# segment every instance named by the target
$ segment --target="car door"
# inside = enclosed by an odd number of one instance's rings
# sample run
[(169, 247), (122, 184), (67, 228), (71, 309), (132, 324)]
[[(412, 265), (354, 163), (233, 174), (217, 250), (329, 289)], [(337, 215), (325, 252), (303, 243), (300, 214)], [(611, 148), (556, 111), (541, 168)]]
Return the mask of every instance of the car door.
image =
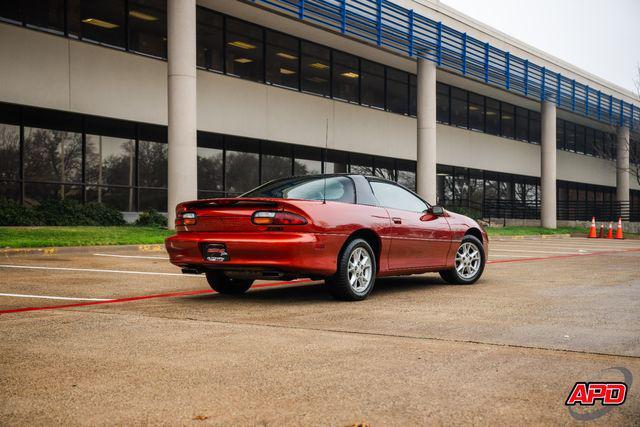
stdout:
[(374, 193), (380, 205), (386, 208), (392, 221), (392, 239), (388, 258), (389, 268), (393, 270), (427, 268), (445, 265), (447, 255), (451, 242), (451, 230), (446, 218), (442, 216), (437, 216), (427, 213), (429, 205), (414, 194), (400, 186), (387, 181), (371, 179), (370, 183)]

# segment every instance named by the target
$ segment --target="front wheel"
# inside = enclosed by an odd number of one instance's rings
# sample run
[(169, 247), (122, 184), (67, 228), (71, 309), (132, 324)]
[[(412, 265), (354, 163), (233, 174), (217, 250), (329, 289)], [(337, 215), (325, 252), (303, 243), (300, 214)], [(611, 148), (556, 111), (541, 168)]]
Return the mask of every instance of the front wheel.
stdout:
[(254, 280), (245, 280), (229, 278), (223, 272), (211, 271), (206, 273), (206, 277), (209, 284), (213, 290), (219, 293), (237, 295), (245, 293), (251, 286)]
[(335, 275), (325, 280), (331, 294), (337, 299), (351, 301), (364, 300), (371, 292), (375, 283), (376, 271), (376, 259), (371, 247), (364, 239), (355, 239), (347, 243), (338, 260), (338, 269)]
[(474, 284), (481, 276), (486, 262), (484, 250), (482, 243), (474, 236), (467, 235), (463, 239), (455, 255), (455, 268), (440, 272), (441, 277), (448, 283), (457, 284)]

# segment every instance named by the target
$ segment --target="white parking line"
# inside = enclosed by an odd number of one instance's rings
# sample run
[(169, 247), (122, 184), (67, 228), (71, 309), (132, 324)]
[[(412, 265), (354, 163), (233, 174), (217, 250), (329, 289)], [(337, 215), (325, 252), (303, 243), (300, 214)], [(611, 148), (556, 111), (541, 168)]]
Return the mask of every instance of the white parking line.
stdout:
[[(579, 254), (582, 252), (574, 251), (569, 251), (571, 252), (563, 251), (542, 251), (523, 249), (507, 249), (491, 248), (490, 251), (493, 252), (514, 252), (535, 253), (558, 254)], [(581, 253), (585, 253), (587, 252), (583, 252)]]
[[(552, 249), (565, 250), (563, 249), (570, 250), (581, 250), (596, 251), (600, 250), (609, 251), (622, 251), (628, 248), (622, 248), (595, 246), (560, 246), (552, 245), (554, 246), (548, 245), (536, 245), (532, 247), (540, 249)], [(523, 247), (527, 247), (522, 245), (516, 245), (512, 246), (503, 246), (504, 248)], [(493, 245), (492, 249), (494, 248), (500, 245)]]
[(0, 264), (0, 268), (30, 269), (43, 270), (70, 271), (95, 272), (102, 273), (132, 274), (148, 275), (171, 276), (190, 278), (202, 278), (197, 275), (187, 275), (179, 273), (148, 272), (140, 271), (118, 270), (100, 269), (78, 268), (53, 267), (43, 266), (10, 265)]
[(63, 297), (56, 296), (34, 295), (16, 294), (0, 293), (0, 296), (10, 297), (25, 298), (37, 298), (46, 299), (61, 300), (84, 301), (110, 301), (111, 299), (87, 298)]
[(167, 260), (170, 258), (168, 257), (161, 257), (149, 256), (129, 255), (111, 254), (103, 253), (95, 253), (92, 255), (96, 256), (109, 257), (126, 258), (147, 259), (152, 259)]
[(503, 258), (531, 258), (531, 256), (527, 255), (517, 255), (511, 254), (513, 255), (505, 254), (495, 254), (491, 253), (489, 256), (489, 259), (496, 257)]

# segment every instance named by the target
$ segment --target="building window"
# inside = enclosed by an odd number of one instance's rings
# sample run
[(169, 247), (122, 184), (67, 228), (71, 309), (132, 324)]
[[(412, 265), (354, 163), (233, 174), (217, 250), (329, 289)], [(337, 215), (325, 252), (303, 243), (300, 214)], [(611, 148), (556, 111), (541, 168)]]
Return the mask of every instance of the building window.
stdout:
[(451, 125), (459, 127), (468, 128), (468, 103), (467, 96), (468, 92), (451, 86)]
[(575, 124), (571, 122), (565, 122), (565, 130), (564, 128), (565, 136), (565, 149), (571, 152), (576, 152), (575, 139)]
[(417, 77), (413, 74), (409, 74), (409, 114), (414, 117), (418, 116), (417, 115)]
[(302, 91), (320, 95), (330, 98), (331, 92), (331, 78), (330, 49), (322, 46), (307, 42), (302, 41), (301, 46), (302, 62), (301, 79), (301, 87)]
[(298, 39), (279, 33), (272, 31), (267, 31), (266, 36), (267, 40), (266, 51), (266, 66), (267, 82), (276, 85), (295, 89), (299, 89), (299, 58), (300, 56)]
[(219, 72), (223, 72), (223, 16), (201, 7), (196, 7), (197, 21), (196, 29), (197, 33), (196, 41), (197, 49), (197, 66), (207, 69)]
[(198, 198), (211, 198), (224, 196), (223, 180), (223, 135), (200, 132), (198, 132), (197, 145), (197, 160)]
[(167, 29), (166, 0), (128, 0), (128, 9), (129, 49), (133, 51), (161, 58), (167, 58)]
[[(20, 138), (19, 111), (8, 108), (4, 109), (0, 104), (0, 187), (9, 185), (6, 181), (16, 181), (20, 180)], [(0, 192), (0, 199), (3, 193)]]
[(585, 154), (589, 155), (593, 155), (595, 154), (594, 147), (595, 137), (595, 133), (594, 129), (590, 128), (586, 128), (585, 133)]
[(500, 102), (494, 99), (488, 98), (486, 100), (486, 112), (485, 131), (486, 133), (498, 136), (501, 135), (500, 122)]
[(294, 175), (298, 176), (303, 175), (307, 175), (320, 174), (322, 171), (322, 150), (314, 147), (308, 147), (294, 146)]
[(450, 86), (441, 83), (437, 83), (436, 101), (437, 111), (437, 121), (446, 124), (450, 124)]
[(557, 119), (556, 122), (556, 143), (557, 149), (562, 149), (562, 150), (566, 149), (565, 136), (564, 125), (565, 121), (561, 119)]
[(139, 128), (140, 139), (138, 145), (138, 186), (147, 188), (139, 188), (139, 210), (154, 209), (165, 213), (167, 209), (167, 153), (168, 148), (167, 141), (166, 129), (158, 126), (147, 125), (141, 126)]
[(361, 154), (351, 153), (349, 157), (350, 165), (349, 172), (353, 174), (372, 175), (373, 173), (373, 157), (365, 154)]
[(359, 103), (359, 61), (357, 57), (340, 52), (335, 51), (333, 54), (333, 98), (343, 100), (352, 103)]
[(416, 162), (411, 161), (407, 160), (397, 159), (397, 182), (402, 185), (410, 189), (415, 191), (416, 187)]
[(469, 128), (473, 130), (484, 131), (485, 127), (484, 123), (485, 119), (485, 100), (484, 96), (478, 95), (474, 93), (469, 93)]
[(248, 191), (259, 185), (259, 142), (248, 138), (232, 137), (225, 137), (225, 190), (229, 196), (236, 196)]
[(580, 125), (576, 125), (575, 130), (575, 149), (577, 153), (585, 154), (585, 127)]
[(516, 128), (516, 139), (528, 142), (529, 140), (529, 110), (520, 107), (516, 107), (516, 118), (515, 122)]
[(67, 0), (69, 11), (68, 18), (69, 34), (80, 38), (86, 40), (114, 47), (125, 48), (125, 0), (100, 1), (80, 0)]
[(230, 18), (226, 18), (226, 38), (225, 55), (226, 73), (246, 79), (258, 82), (264, 82), (263, 69), (263, 28), (247, 23)]
[(515, 129), (514, 122), (515, 112), (515, 108), (513, 105), (505, 103), (501, 103), (501, 135), (506, 138), (511, 138), (512, 140), (515, 136)]
[(385, 108), (385, 67), (379, 64), (364, 60), (361, 61), (362, 78), (362, 105), (383, 109)]
[(324, 174), (341, 173), (348, 173), (348, 153), (340, 151), (328, 150), (326, 153), (326, 159), (324, 165)]
[(291, 145), (282, 143), (268, 142), (262, 142), (261, 159), (261, 183), (265, 183), (278, 178), (290, 177), (292, 174), (292, 154)]
[(25, 23), (28, 27), (36, 28), (42, 30), (49, 31), (58, 34), (64, 34), (65, 26), (65, 0), (23, 0), (21, 1), (6, 1), (2, 3), (22, 3)]
[(374, 160), (374, 176), (394, 181), (396, 180), (396, 176), (395, 165), (394, 159), (390, 158), (385, 158), (375, 157)]
[(387, 110), (395, 113), (404, 114), (408, 114), (408, 73), (392, 68), (387, 68), (387, 75), (386, 79), (387, 93), (386, 100), (387, 106)]
[(530, 142), (536, 144), (540, 144), (541, 140), (541, 120), (540, 113), (535, 111), (529, 111), (529, 124)]

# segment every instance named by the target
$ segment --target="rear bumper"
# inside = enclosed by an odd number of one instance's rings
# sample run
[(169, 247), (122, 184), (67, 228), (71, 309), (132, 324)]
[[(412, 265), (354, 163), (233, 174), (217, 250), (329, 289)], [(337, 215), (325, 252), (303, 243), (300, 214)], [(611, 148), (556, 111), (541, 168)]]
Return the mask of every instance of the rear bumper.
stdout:
[[(326, 276), (334, 274), (337, 267), (337, 258), (339, 251), (347, 237), (346, 235), (282, 232), (239, 233), (223, 233), (189, 232), (175, 235), (166, 239), (165, 244), (172, 264), (183, 268), (235, 270), (260, 270), (279, 271), (298, 275), (303, 274)], [(220, 243), (225, 244), (229, 257), (228, 261), (219, 262), (205, 260), (201, 247), (209, 243)]]

